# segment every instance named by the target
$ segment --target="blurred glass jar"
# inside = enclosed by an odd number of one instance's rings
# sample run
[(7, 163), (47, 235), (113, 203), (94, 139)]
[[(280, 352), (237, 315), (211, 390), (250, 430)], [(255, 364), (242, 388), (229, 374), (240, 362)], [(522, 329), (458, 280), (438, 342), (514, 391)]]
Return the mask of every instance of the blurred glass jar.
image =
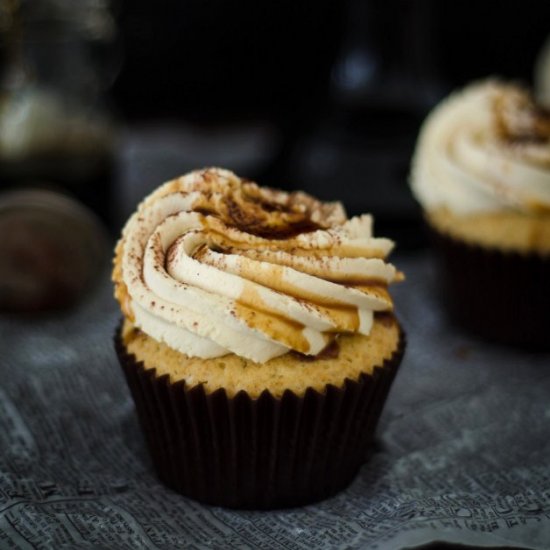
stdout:
[(66, 192), (78, 198), (108, 222), (111, 218), (114, 158), (115, 128), (104, 102), (104, 95), (120, 67), (120, 57), (116, 29), (108, 0), (0, 0), (0, 29), (2, 33), (6, 66), (2, 79), (0, 101), (0, 188), (29, 187), (46, 187)]

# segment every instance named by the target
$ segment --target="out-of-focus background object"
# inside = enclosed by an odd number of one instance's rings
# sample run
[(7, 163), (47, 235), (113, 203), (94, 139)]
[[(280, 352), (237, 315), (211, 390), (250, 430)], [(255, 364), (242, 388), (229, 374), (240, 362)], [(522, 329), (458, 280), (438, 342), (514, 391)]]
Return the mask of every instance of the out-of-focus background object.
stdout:
[(105, 0), (2, 0), (1, 19), (4, 66), (2, 72), (0, 107), (0, 181), (3, 187), (53, 187), (74, 195), (87, 204), (106, 220), (110, 220), (114, 143), (114, 128), (104, 104), (105, 93), (115, 77), (117, 61), (113, 56), (116, 27)]
[(0, 311), (35, 313), (50, 310), (58, 310), (72, 305), (88, 291), (105, 265), (105, 255), (108, 249), (106, 234), (94, 214), (79, 203), (60, 193), (45, 190), (27, 189), (0, 193)]
[(0, 28), (2, 39), (2, 66), (0, 88), (0, 254), (0, 310), (12, 312), (31, 312), (55, 310), (73, 305), (84, 295), (98, 275), (108, 249), (103, 228), (96, 215), (108, 223), (112, 221), (113, 207), (115, 140), (114, 126), (105, 104), (105, 94), (117, 72), (117, 60), (113, 55), (116, 36), (116, 26), (105, 0), (2, 0), (0, 4)]

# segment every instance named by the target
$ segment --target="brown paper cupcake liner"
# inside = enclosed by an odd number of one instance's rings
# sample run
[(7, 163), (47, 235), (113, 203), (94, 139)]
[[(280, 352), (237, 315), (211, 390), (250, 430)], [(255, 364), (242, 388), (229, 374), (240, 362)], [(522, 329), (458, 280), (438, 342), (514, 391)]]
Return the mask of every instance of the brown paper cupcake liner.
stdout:
[(535, 350), (550, 350), (550, 256), (544, 256), (533, 253), (524, 254), (468, 244), (443, 234), (433, 228), (428, 227), (436, 251), (440, 269), (440, 285), (445, 303), (453, 321), (473, 333), (485, 339)]
[(222, 389), (207, 394), (201, 385), (188, 388), (184, 381), (170, 383), (168, 375), (157, 377), (155, 369), (147, 369), (124, 349), (119, 327), (115, 337), (115, 347), (136, 405), (137, 412), (159, 477), (169, 487), (200, 502), (234, 508), (265, 509), (292, 507), (318, 501), (334, 494), (349, 484), (366, 458), (379, 417), (405, 348), (405, 338), (402, 332), (398, 350), (370, 375), (362, 374), (357, 381), (346, 379), (341, 388), (329, 384), (322, 393), (309, 388), (302, 397), (287, 389), (281, 398), (275, 398), (266, 390), (255, 400), (242, 390), (232, 398)]

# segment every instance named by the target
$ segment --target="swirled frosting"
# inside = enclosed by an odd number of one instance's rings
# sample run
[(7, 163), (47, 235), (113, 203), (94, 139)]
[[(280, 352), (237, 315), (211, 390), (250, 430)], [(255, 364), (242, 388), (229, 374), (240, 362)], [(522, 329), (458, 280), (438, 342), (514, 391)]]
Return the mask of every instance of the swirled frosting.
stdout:
[(494, 80), (476, 82), (463, 90), (452, 95), (436, 107), (426, 120), (421, 130), (413, 160), (411, 179), (411, 186), (418, 201), (427, 209), (444, 207), (457, 214), (511, 210), (527, 213), (550, 212), (550, 113), (535, 104), (528, 92), (519, 86)]
[(372, 237), (372, 218), (366, 214), (348, 220), (340, 203), (323, 203), (302, 192), (287, 193), (260, 187), (254, 183), (242, 180), (229, 171), (214, 168), (194, 172), (166, 183), (146, 198), (127, 222), (117, 247), (113, 276), (116, 286), (115, 294), (125, 314), (146, 334), (189, 356), (208, 358), (233, 353), (256, 362), (263, 362), (292, 350), (309, 355), (317, 355), (340, 333), (369, 334), (375, 311), (391, 311), (392, 303), (386, 285), (402, 275), (384, 260), (394, 244), (388, 239)]

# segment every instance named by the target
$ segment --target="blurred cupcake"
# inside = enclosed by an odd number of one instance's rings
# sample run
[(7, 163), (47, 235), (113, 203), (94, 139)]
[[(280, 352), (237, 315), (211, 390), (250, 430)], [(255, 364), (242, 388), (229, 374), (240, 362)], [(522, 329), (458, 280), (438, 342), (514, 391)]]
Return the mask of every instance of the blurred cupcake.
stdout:
[(517, 85), (489, 80), (475, 83), (445, 100), (429, 115), (420, 133), (412, 165), (411, 186), (424, 211), (426, 220), (432, 231), (442, 271), (443, 291), (452, 317), (463, 326), (488, 339), (534, 348), (549, 348), (548, 328), (550, 324), (550, 114), (535, 103), (528, 91)]
[(386, 286), (402, 276), (384, 259), (392, 247), (390, 240), (371, 237), (371, 217), (364, 215), (348, 220), (340, 203), (322, 203), (303, 193), (286, 193), (256, 186), (222, 169), (197, 171), (164, 184), (143, 201), (127, 224), (116, 250), (113, 277), (124, 318), (114, 340), (158, 474), (169, 487), (205, 503), (244, 508), (271, 508), (299, 505), (328, 497), (348, 484), (366, 458), (380, 412), (404, 350), (404, 342)]

